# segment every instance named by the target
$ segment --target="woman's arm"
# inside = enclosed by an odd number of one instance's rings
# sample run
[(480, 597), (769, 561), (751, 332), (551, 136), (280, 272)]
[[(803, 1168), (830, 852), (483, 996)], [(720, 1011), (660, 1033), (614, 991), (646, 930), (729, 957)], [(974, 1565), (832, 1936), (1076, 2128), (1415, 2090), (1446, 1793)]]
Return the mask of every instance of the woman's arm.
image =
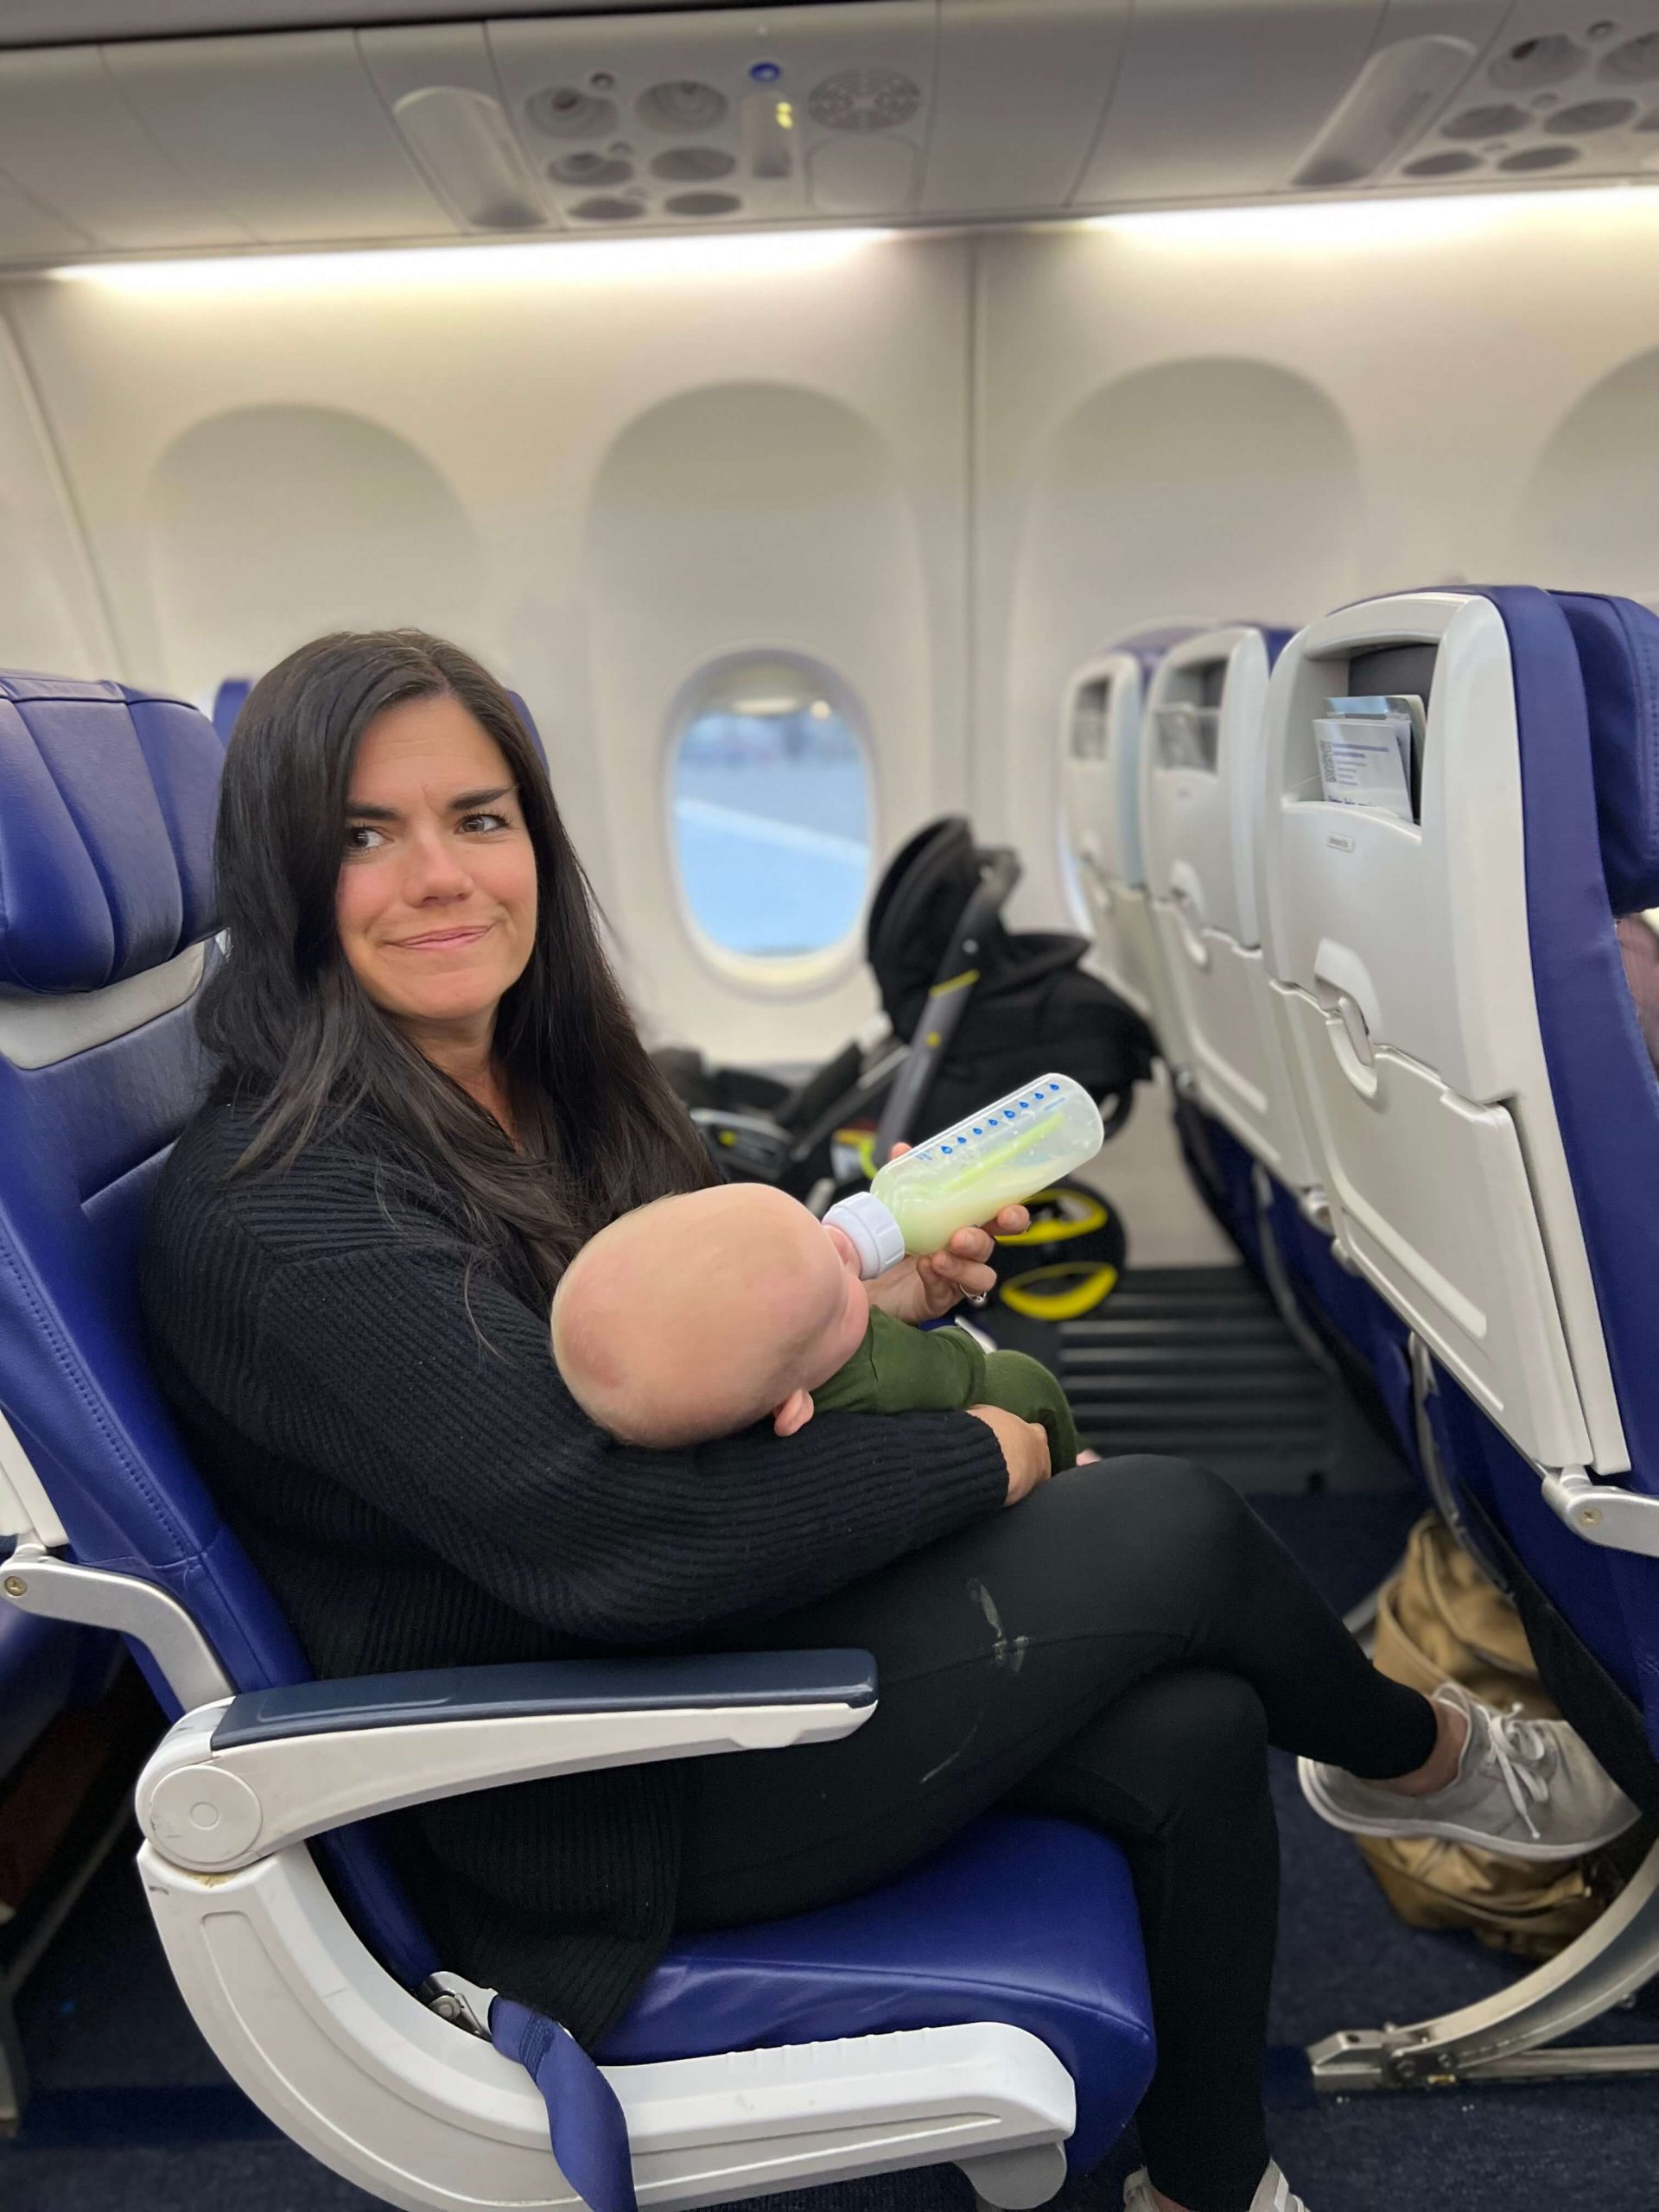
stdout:
[(258, 1308), (257, 1349), (270, 1446), (350, 1488), (505, 1603), (563, 1636), (621, 1643), (679, 1638), (798, 1605), (858, 1578), (1006, 1502), (1010, 1472), (995, 1429), (964, 1414), (842, 1417), (782, 1440), (762, 1429), (687, 1451), (651, 1452), (620, 1445), (594, 1427), (570, 1398), (551, 1360), (544, 1320), (480, 1269), (470, 1281), (470, 1319), (462, 1295), (464, 1258), (456, 1249), (375, 1242), (270, 1268)]

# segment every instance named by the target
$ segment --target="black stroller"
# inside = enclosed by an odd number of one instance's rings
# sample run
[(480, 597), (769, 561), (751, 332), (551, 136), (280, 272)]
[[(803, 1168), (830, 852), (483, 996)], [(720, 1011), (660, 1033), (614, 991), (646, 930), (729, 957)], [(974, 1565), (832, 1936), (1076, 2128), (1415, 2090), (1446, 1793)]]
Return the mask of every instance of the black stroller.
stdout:
[[(899, 1141), (915, 1139), (1052, 1068), (1072, 1075), (1101, 1104), (1109, 1137), (1128, 1118), (1135, 1084), (1151, 1076), (1154, 1043), (1142, 1020), (1104, 983), (1080, 969), (1088, 941), (1075, 935), (1008, 931), (1001, 917), (1021, 870), (1012, 849), (976, 847), (969, 821), (952, 815), (915, 834), (887, 869), (871, 906), (865, 944), (888, 1027), (876, 1040), (855, 1039), (794, 1089), (752, 1069), (709, 1069), (694, 1051), (663, 1050), (656, 1058), (698, 1123), (715, 1160), (729, 1176), (773, 1183), (823, 1210), (841, 1182), (867, 1179)], [(855, 1126), (875, 1116), (874, 1137), (858, 1141)]]

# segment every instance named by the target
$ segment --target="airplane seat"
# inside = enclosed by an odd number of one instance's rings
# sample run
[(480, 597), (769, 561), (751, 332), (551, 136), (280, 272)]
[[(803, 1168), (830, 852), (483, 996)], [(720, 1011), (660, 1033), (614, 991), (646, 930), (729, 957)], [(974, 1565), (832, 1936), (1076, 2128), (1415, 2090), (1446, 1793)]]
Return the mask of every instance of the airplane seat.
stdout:
[(1064, 825), (1071, 869), (1093, 932), (1095, 963), (1109, 984), (1150, 1024), (1171, 1070), (1185, 1068), (1186, 1058), (1179, 1018), (1152, 936), (1146, 900), (1146, 874), (1139, 797), (1141, 754), (1147, 692), (1166, 653), (1194, 632), (1192, 625), (1148, 629), (1133, 634), (1077, 671), (1068, 686), (1062, 728)]
[(1226, 1126), (1279, 1182), (1300, 1192), (1315, 1181), (1298, 1109), (1268, 1012), (1258, 916), (1257, 872), (1262, 722), (1269, 673), (1289, 639), (1289, 632), (1246, 625), (1199, 632), (1171, 648), (1148, 688), (1141, 760), (1140, 799), (1149, 914), (1188, 1049), (1193, 1088), (1206, 1111)]
[[(227, 743), (241, 709), (253, 686), (253, 678), (232, 677), (221, 680), (215, 693), (211, 719), (222, 743)], [(544, 743), (524, 699), (518, 692), (509, 690), (507, 693), (545, 769), (549, 766)]]
[(252, 687), (252, 679), (241, 677), (222, 679), (215, 692), (211, 715), (213, 726), (222, 743), (227, 743), (239, 713)]
[(1246, 624), (1191, 634), (1166, 654), (1148, 689), (1139, 790), (1152, 930), (1188, 1052), (1188, 1146), (1213, 1211), (1269, 1287), (1293, 1328), (1311, 1325), (1363, 1384), (1378, 1389), (1399, 1440), (1414, 1459), (1414, 1429), (1399, 1394), (1401, 1346), (1387, 1310), (1347, 1268), (1334, 1247), (1296, 1072), (1276, 1020), (1261, 940), (1261, 844), (1265, 711), (1270, 673), (1291, 639), (1289, 632)]
[(1338, 1257), (1331, 1233), (1310, 1219), (1301, 1201), (1272, 1178), (1226, 1125), (1205, 1111), (1195, 1097), (1177, 1099), (1175, 1121), (1178, 1137), (1192, 1179), (1219, 1224), (1233, 1240), (1247, 1266), (1266, 1287), (1294, 1336), (1326, 1361), (1333, 1361), (1350, 1388), (1382, 1413), (1408, 1466), (1421, 1470), (1420, 1423), (1413, 1401), (1408, 1330), (1376, 1291)]
[[(1659, 1261), (1659, 1095), (1620, 959), (1614, 917), (1659, 900), (1659, 829), (1652, 771), (1659, 747), (1659, 619), (1628, 601), (1509, 588), (1405, 594), (1343, 610), (1303, 632), (1280, 667), (1269, 714), (1267, 949), (1311, 1108), (1342, 1246), (1415, 1338), (1417, 1409), (1427, 1416), (1452, 1515), (1472, 1504), (1468, 1534), (1505, 1580), (1505, 1554), (1659, 1738), (1659, 1396), (1652, 1378), (1649, 1308)], [(1330, 696), (1414, 694), (1426, 709), (1414, 812), (1325, 799), (1313, 729)], [(1615, 1772), (1620, 1746), (1591, 1738)], [(1659, 1808), (1659, 1774), (1638, 1795)]]
[(217, 952), (210, 858), (223, 744), (207, 720), (182, 702), (115, 684), (0, 677), (0, 1533), (16, 1540), (0, 1586), (0, 1620), (91, 1623), (129, 1636), (175, 1721), (139, 1779), (140, 1872), (171, 1969), (209, 2045), (257, 2105), (326, 2165), (404, 2207), (627, 2206), (626, 2159), (652, 2203), (690, 2204), (954, 2160), (986, 2203), (1033, 2207), (1111, 2145), (1150, 2079), (1154, 2047), (1135, 1904), (1122, 1855), (1103, 1836), (1065, 1822), (993, 1815), (872, 1895), (785, 1923), (675, 1943), (607, 2043), (604, 2075), (564, 2036), (440, 1963), (374, 1840), (374, 1815), (423, 1799), (601, 1764), (779, 1747), (847, 1734), (874, 1711), (876, 1688), (866, 1654), (817, 1653), (545, 1663), (316, 1684), (281, 1613), (190, 1464), (143, 1356), (135, 1278), (147, 1197), (203, 1085), (192, 1002)]

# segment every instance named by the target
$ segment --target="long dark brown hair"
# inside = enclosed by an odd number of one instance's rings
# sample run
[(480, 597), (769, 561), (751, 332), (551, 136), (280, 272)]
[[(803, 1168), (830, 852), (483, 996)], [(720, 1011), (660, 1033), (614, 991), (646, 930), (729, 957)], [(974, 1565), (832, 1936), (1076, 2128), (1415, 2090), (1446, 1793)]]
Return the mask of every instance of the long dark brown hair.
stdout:
[[(228, 955), (202, 991), (198, 1020), (203, 1043), (219, 1064), (218, 1092), (257, 1103), (257, 1128), (234, 1172), (283, 1168), (308, 1144), (367, 1116), (377, 1143), (420, 1182), (459, 1205), (475, 1255), (512, 1271), (522, 1256), (548, 1292), (582, 1243), (617, 1215), (648, 1200), (715, 1179), (694, 1128), (644, 1048), (601, 943), (592, 892), (565, 830), (540, 760), (509, 696), (469, 655), (446, 641), (414, 630), (327, 635), (293, 652), (253, 686), (228, 746), (217, 825), (216, 866)], [(512, 1102), (518, 1147), (485, 1109), (425, 1058), (362, 990), (339, 944), (334, 912), (353, 761), (373, 718), (398, 702), (448, 695), (468, 711), (507, 760), (534, 852), (539, 889), (531, 959), (500, 1002), (493, 1048)]]

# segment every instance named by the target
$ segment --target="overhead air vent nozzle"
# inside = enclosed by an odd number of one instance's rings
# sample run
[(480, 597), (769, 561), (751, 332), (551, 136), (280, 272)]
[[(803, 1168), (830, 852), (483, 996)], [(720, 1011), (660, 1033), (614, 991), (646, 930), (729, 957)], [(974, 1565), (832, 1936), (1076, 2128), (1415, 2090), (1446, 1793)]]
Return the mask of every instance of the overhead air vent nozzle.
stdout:
[(1475, 48), (1465, 40), (1437, 35), (1405, 40), (1383, 49), (1368, 61), (1308, 150), (1291, 181), (1301, 189), (1328, 189), (1363, 181), (1394, 158), (1451, 94), (1475, 59)]
[(548, 217), (539, 187), (520, 149), (501, 105), (486, 94), (456, 87), (431, 87), (411, 93), (397, 102), (393, 112), (397, 129), (435, 192), (464, 226), (478, 231), (518, 231), (546, 227)]

